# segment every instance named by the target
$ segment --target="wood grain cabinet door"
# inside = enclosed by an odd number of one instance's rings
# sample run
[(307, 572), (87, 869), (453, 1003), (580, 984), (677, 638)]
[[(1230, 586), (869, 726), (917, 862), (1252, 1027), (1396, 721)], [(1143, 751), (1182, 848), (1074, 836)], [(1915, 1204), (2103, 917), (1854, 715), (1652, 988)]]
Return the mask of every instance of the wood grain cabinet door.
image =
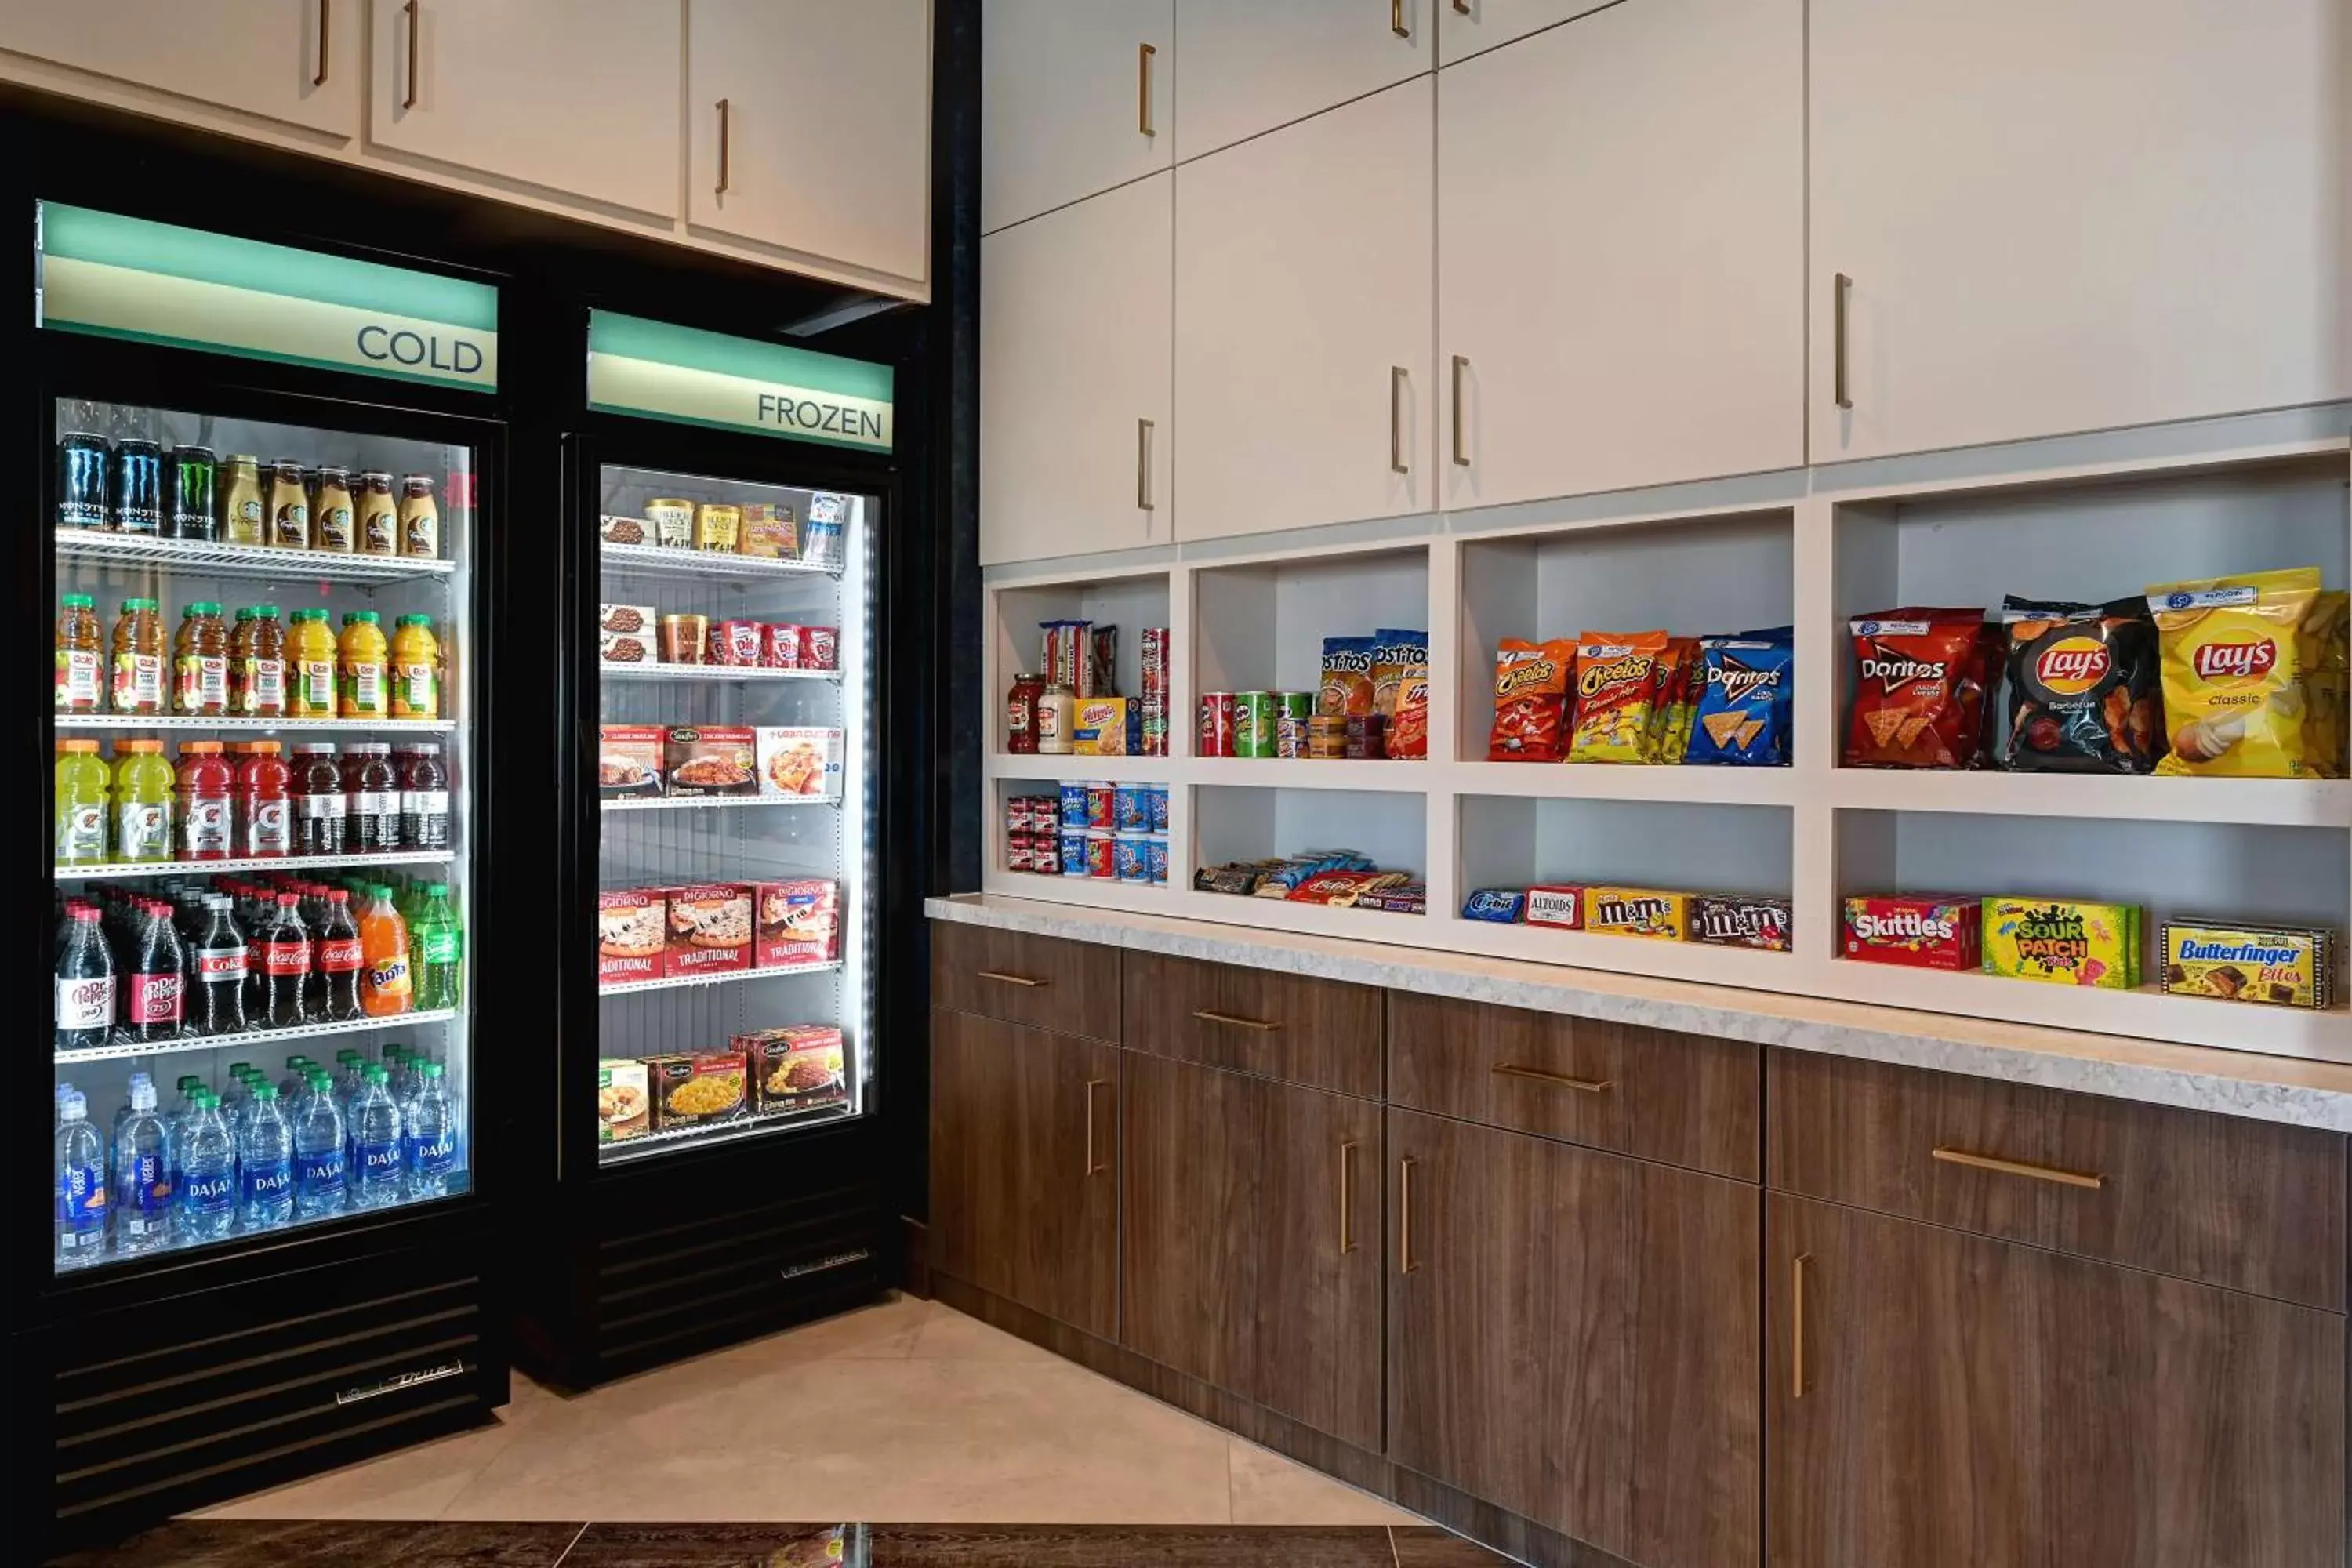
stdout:
[(1123, 1342), (1139, 1352), (1367, 1449), (1380, 1447), (1382, 1308), (1380, 1108), (1373, 1103), (1132, 1051), (1125, 1058), (1123, 1180), (1125, 1199)]
[(1829, 1204), (1773, 1194), (1767, 1238), (1769, 1564), (1786, 1568), (2290, 1568), (2343, 1563), (2345, 1548), (2344, 1319), (2331, 1313)]
[(1647, 1568), (1749, 1568), (1758, 1559), (1759, 1531), (1759, 1190), (1742, 1183), (1394, 1109), (1386, 1122), (1389, 1215), (1388, 1451), (1392, 1460)]
[(1117, 1333), (1118, 1055), (1115, 1047), (955, 1012), (933, 1010), (930, 1134), (931, 1208), (929, 1239), (931, 1265), (947, 1274), (1108, 1340)]

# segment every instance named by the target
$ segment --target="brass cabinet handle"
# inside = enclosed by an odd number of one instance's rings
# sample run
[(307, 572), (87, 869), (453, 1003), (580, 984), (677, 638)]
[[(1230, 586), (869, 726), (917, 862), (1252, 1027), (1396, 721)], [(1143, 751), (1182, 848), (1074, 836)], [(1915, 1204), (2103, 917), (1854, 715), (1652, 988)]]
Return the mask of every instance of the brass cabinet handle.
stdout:
[(1354, 1157), (1359, 1142), (1351, 1140), (1343, 1142), (1339, 1146), (1339, 1252), (1343, 1255), (1352, 1252), (1357, 1246), (1354, 1235), (1352, 1189)]
[(1837, 273), (1834, 279), (1833, 306), (1833, 392), (1836, 407), (1849, 410), (1853, 407), (1848, 368), (1848, 315), (1849, 299), (1853, 279), (1846, 274)]
[(1471, 8), (1470, 0), (1453, 0), (1453, 8), (1459, 15), (1467, 16), (1471, 15)]
[(1418, 1161), (1407, 1156), (1400, 1162), (1400, 1200), (1399, 1270), (1402, 1275), (1408, 1275), (1417, 1270), (1419, 1264), (1412, 1257), (1412, 1173)]
[(1455, 354), (1451, 357), (1451, 430), (1452, 461), (1456, 466), (1469, 466), (1470, 460), (1466, 455), (1465, 428), (1464, 408), (1464, 393), (1465, 373), (1471, 363), (1465, 355)]
[(1194, 1010), (1191, 1016), (1204, 1022), (1263, 1033), (1276, 1032), (1281, 1026), (1280, 1022), (1254, 1019), (1211, 1010)]
[(1108, 1167), (1097, 1164), (1095, 1152), (1096, 1140), (1096, 1089), (1108, 1084), (1108, 1080), (1102, 1079), (1090, 1079), (1085, 1081), (1086, 1109), (1085, 1176), (1089, 1178), (1105, 1171)]
[(2011, 1160), (1939, 1145), (1931, 1151), (1931, 1158), (1938, 1162), (2001, 1173), (2092, 1190), (2103, 1189), (2105, 1180), (2101, 1174)]
[(1608, 1091), (1614, 1086), (1612, 1080), (1582, 1079), (1507, 1062), (1497, 1062), (1490, 1068), (1494, 1075), (1527, 1079), (1586, 1093), (1597, 1094)]
[(728, 192), (730, 181), (731, 131), (731, 108), (730, 99), (722, 97), (716, 104), (719, 119), (719, 139), (717, 181), (714, 194), (722, 195)]
[(406, 84), (403, 105), (404, 110), (413, 110), (418, 103), (419, 18), (421, 0), (406, 0), (404, 9), (406, 16)]
[(1404, 18), (1404, 0), (1391, 0), (1391, 29), (1394, 35), (1402, 38), (1409, 38), (1411, 34)]
[(1049, 984), (1048, 980), (988, 970), (980, 970), (975, 972), (980, 978), (1028, 988), (1038, 988), (1045, 986)]
[(1137, 505), (1139, 510), (1150, 511), (1156, 510), (1151, 485), (1151, 457), (1155, 421), (1139, 418), (1138, 423), (1138, 482)]
[(1390, 467), (1391, 471), (1402, 474), (1410, 471), (1403, 453), (1403, 445), (1400, 428), (1402, 391), (1410, 377), (1407, 367), (1392, 365), (1391, 381), (1390, 442)]
[(1806, 1341), (1804, 1318), (1807, 1269), (1812, 1256), (1808, 1253), (1797, 1256), (1791, 1262), (1791, 1374), (1790, 1395), (1792, 1399), (1801, 1399), (1807, 1392), (1808, 1383), (1805, 1357)]
[(317, 69), (310, 84), (315, 88), (324, 86), (329, 79), (330, 44), (330, 32), (331, 11), (331, 0), (318, 0), (318, 31)]
[(1155, 47), (1144, 42), (1139, 45), (1138, 73), (1139, 132), (1147, 137), (1157, 136), (1153, 122), (1151, 95), (1151, 63), (1156, 52)]

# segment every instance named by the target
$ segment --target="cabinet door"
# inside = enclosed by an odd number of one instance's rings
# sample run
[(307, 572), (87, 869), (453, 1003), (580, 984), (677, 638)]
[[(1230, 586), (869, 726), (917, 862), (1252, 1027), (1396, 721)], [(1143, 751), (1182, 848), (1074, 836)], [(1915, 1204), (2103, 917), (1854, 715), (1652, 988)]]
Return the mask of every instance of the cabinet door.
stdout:
[(1124, 1059), (1124, 1342), (1138, 1352), (1367, 1449), (1381, 1444), (1381, 1298), (1379, 1107), (1374, 1103), (1130, 1051)]
[(920, 279), (928, 274), (930, 6), (926, 0), (865, 0), (855, 5), (775, 5), (772, 0), (690, 0), (687, 38), (688, 215), (694, 225), (895, 278)]
[(1780, 1568), (2296, 1568), (2344, 1561), (2344, 1319), (2337, 1315), (1832, 1205), (1773, 1194), (1768, 1243), (1770, 1559)]
[(1130, 184), (982, 240), (980, 560), (991, 563), (1168, 543), (1174, 537), (1171, 485), (1171, 176), (1163, 175)]
[(1441, 464), (1447, 506), (1485, 505), (1796, 466), (1804, 458), (1803, 0), (1640, 0), (1556, 27), (1439, 74), (1439, 363), (1444, 376)]
[(945, 1273), (1108, 1340), (1117, 1333), (1118, 1053), (1113, 1047), (963, 1014), (934, 1009), (932, 1019), (929, 1248), (931, 1263)]
[(1175, 156), (1185, 161), (1384, 88), (1433, 68), (1431, 13), (1446, 0), (1391, 0), (1391, 5), (1267, 5), (1262, 0), (1175, 0), (1175, 37), (1184, 67), (1177, 104)]
[(1388, 1112), (1388, 1172), (1391, 1198), (1387, 1449), (1394, 1461), (1648, 1568), (1727, 1568), (1755, 1563), (1759, 1538), (1759, 1261), (1758, 1188), (1731, 1181), (1393, 1109)]
[(987, 233), (1171, 166), (1175, 66), (1171, 0), (985, 0), (982, 16), (982, 224)]
[(113, 0), (102, 8), (37, 2), (0, 8), (0, 48), (345, 139), (358, 133), (361, 0)]
[(1439, 15), (1437, 46), (1440, 64), (1444, 66), (1602, 7), (1613, 0), (1444, 0)]
[(1811, 452), (1813, 462), (2028, 437), (2352, 396), (2352, 30), (2340, 0), (1812, 0), (1811, 12)]
[(681, 16), (679, 0), (635, 0), (584, 5), (563, 0), (374, 0), (369, 130), (374, 151), (454, 166), (557, 195), (576, 196), (666, 217), (678, 213)]
[(1425, 510), (1434, 505), (1431, 465), (1432, 80), (1425, 76), (1178, 168), (1176, 172), (1176, 489), (1183, 508), (1181, 539), (1244, 534)]

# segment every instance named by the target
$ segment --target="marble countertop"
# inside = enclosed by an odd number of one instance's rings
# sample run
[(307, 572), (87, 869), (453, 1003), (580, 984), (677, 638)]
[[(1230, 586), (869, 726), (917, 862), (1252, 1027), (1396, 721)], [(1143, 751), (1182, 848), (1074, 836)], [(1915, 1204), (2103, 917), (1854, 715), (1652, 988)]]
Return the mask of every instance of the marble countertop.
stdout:
[(1215, 962), (1956, 1073), (2340, 1132), (2352, 1132), (2352, 1066), (2005, 1023), (1999, 1021), (1404, 947), (979, 894), (928, 900), (925, 912), (935, 919)]

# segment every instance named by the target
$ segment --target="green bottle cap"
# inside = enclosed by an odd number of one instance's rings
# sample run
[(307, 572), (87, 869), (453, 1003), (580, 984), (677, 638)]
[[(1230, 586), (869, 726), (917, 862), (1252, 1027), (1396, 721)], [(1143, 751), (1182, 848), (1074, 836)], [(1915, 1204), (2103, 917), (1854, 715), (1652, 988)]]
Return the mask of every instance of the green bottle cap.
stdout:
[(289, 1071), (296, 1071), (308, 1068), (314, 1065), (311, 1058), (302, 1055), (293, 1055), (287, 1058), (286, 1065)]
[(354, 1047), (345, 1047), (336, 1051), (336, 1059), (340, 1062), (351, 1062), (362, 1059), (362, 1053)]
[(275, 1085), (265, 1080), (252, 1085), (252, 1093), (257, 1101), (274, 1101), (278, 1097), (278, 1090)]
[(189, 604), (184, 610), (184, 618), (197, 616), (217, 616), (223, 612), (220, 603), (208, 601), (196, 601)]
[(121, 604), (121, 611), (124, 614), (131, 614), (140, 612), (153, 612), (157, 607), (157, 599), (144, 597), (135, 597), (123, 599)]
[(94, 607), (94, 599), (92, 595), (82, 594), (68, 594), (61, 596), (61, 603), (64, 606), (88, 609)]
[(256, 613), (254, 609), (249, 607), (244, 607), (236, 610), (234, 615), (235, 621), (240, 623), (248, 622), (254, 618)]
[(415, 626), (430, 628), (432, 625), (432, 616), (425, 614), (406, 614), (397, 617), (395, 624), (399, 627)]
[(296, 609), (291, 617), (295, 622), (321, 621), (327, 621), (330, 616), (326, 610), (315, 608)]
[(387, 1068), (379, 1064), (372, 1064), (364, 1068), (364, 1076), (367, 1081), (373, 1084), (382, 1084), (387, 1081), (388, 1076)]
[(249, 1074), (254, 1070), (248, 1062), (240, 1061), (230, 1064), (229, 1071), (232, 1076), (241, 1078)]
[(448, 890), (447, 884), (441, 882), (432, 882), (425, 885), (424, 891), (428, 898), (446, 897)]
[(326, 1071), (314, 1069), (308, 1076), (308, 1085), (312, 1090), (323, 1092), (331, 1087), (331, 1078)]
[(276, 620), (279, 614), (279, 607), (274, 605), (260, 605), (252, 607), (249, 613), (257, 619)]
[(380, 618), (376, 611), (369, 610), (346, 612), (342, 623), (347, 626), (356, 623), (373, 625), (379, 624)]
[(422, 1077), (428, 1080), (439, 1078), (443, 1075), (444, 1069), (441, 1064), (430, 1061), (425, 1061), (418, 1064), (418, 1070)]
[(181, 1077), (177, 1081), (177, 1086), (184, 1095), (201, 1087), (204, 1081), (199, 1075), (188, 1074)]

